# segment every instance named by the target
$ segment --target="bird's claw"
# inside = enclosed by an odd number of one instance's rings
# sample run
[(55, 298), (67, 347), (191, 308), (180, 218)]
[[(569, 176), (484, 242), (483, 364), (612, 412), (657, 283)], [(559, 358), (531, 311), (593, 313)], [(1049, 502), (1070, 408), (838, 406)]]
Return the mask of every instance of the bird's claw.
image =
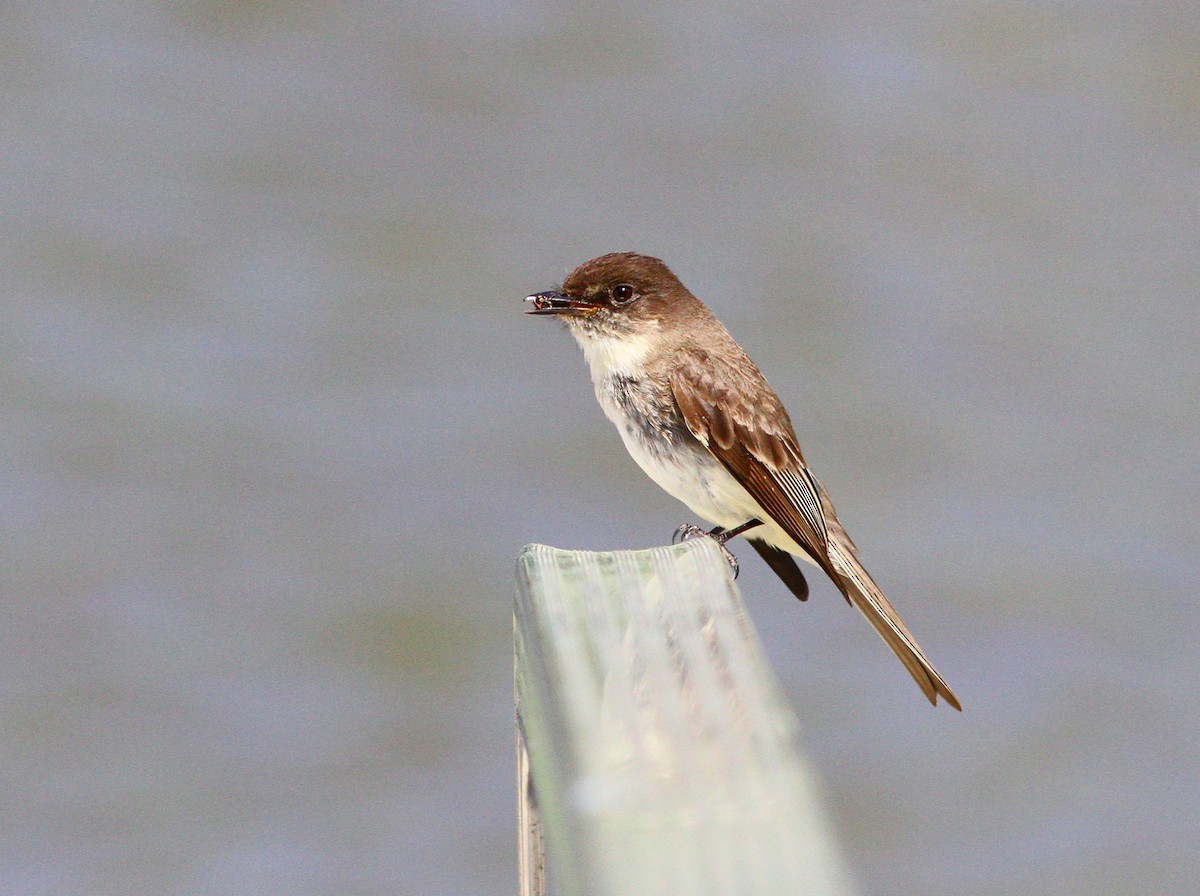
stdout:
[(686, 541), (702, 537), (710, 538), (715, 541), (732, 570), (734, 579), (738, 577), (740, 570), (738, 559), (726, 548), (726, 542), (728, 538), (724, 529), (720, 527), (707, 531), (692, 524), (685, 523), (678, 527), (672, 537), (672, 544), (680, 544)]
[(718, 533), (707, 531), (699, 527), (689, 523), (684, 523), (677, 528), (672, 537), (672, 544), (680, 544), (686, 541), (701, 537), (711, 537), (716, 538)]

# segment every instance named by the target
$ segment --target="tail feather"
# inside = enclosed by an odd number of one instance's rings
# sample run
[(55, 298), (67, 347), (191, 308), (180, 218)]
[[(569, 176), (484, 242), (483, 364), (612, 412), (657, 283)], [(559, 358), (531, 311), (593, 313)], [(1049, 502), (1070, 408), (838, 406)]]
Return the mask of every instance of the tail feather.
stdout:
[(783, 549), (771, 546), (762, 541), (751, 539), (749, 542), (794, 595), (801, 601), (807, 601), (809, 591), (807, 581), (792, 555)]
[(927, 658), (893, 607), (849, 548), (839, 544), (837, 540), (831, 540), (829, 546), (829, 559), (838, 575), (839, 583), (846, 597), (867, 619), (904, 665), (931, 703), (935, 705), (939, 695), (955, 709), (961, 711), (961, 705), (949, 687)]

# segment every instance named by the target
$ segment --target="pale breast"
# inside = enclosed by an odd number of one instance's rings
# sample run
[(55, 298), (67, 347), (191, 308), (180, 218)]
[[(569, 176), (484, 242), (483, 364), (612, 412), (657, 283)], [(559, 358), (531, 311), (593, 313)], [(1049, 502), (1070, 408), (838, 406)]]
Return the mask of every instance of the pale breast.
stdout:
[(670, 394), (654, 389), (641, 380), (616, 374), (597, 384), (597, 397), (606, 415), (617, 427), (628, 452), (652, 480), (703, 518), (721, 526), (731, 527), (753, 517), (758, 511), (758, 505), (734, 478), (688, 430)]

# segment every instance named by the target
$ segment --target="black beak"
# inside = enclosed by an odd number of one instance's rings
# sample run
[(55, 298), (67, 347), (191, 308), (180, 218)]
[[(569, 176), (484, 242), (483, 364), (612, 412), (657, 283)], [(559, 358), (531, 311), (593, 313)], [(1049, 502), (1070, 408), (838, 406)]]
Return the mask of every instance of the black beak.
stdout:
[(533, 307), (528, 309), (526, 313), (538, 315), (585, 314), (596, 311), (600, 306), (595, 303), (580, 299), (571, 298), (557, 290), (550, 290), (527, 296), (525, 302), (532, 303)]

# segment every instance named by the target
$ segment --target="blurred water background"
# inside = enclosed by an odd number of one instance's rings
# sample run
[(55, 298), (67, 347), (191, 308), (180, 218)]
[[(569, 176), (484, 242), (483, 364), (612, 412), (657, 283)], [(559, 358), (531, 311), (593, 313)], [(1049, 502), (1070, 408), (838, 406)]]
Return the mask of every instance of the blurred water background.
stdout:
[(451, 894), (516, 892), (510, 619), (514, 557), (526, 541), (598, 550), (659, 545), (690, 515), (641, 476), (594, 402), (580, 354), (557, 325), (522, 315), (521, 299), (597, 253), (631, 249), (662, 256), (738, 336), (788, 404), (806, 452), (874, 571), (964, 703), (964, 714), (930, 708), (887, 650), (823, 579), (800, 607), (747, 549), (740, 583), (823, 776), (830, 810), (863, 894), (1182, 894), (1200, 880), (1200, 674), (1197, 670), (1198, 381), (1200, 377), (1200, 22), (1192, 3), (668, 4), (194, 2), (10, 3), (0, 13), (0, 385), (5, 421), (0, 433), (0, 746), (0, 890), (6, 894)]

